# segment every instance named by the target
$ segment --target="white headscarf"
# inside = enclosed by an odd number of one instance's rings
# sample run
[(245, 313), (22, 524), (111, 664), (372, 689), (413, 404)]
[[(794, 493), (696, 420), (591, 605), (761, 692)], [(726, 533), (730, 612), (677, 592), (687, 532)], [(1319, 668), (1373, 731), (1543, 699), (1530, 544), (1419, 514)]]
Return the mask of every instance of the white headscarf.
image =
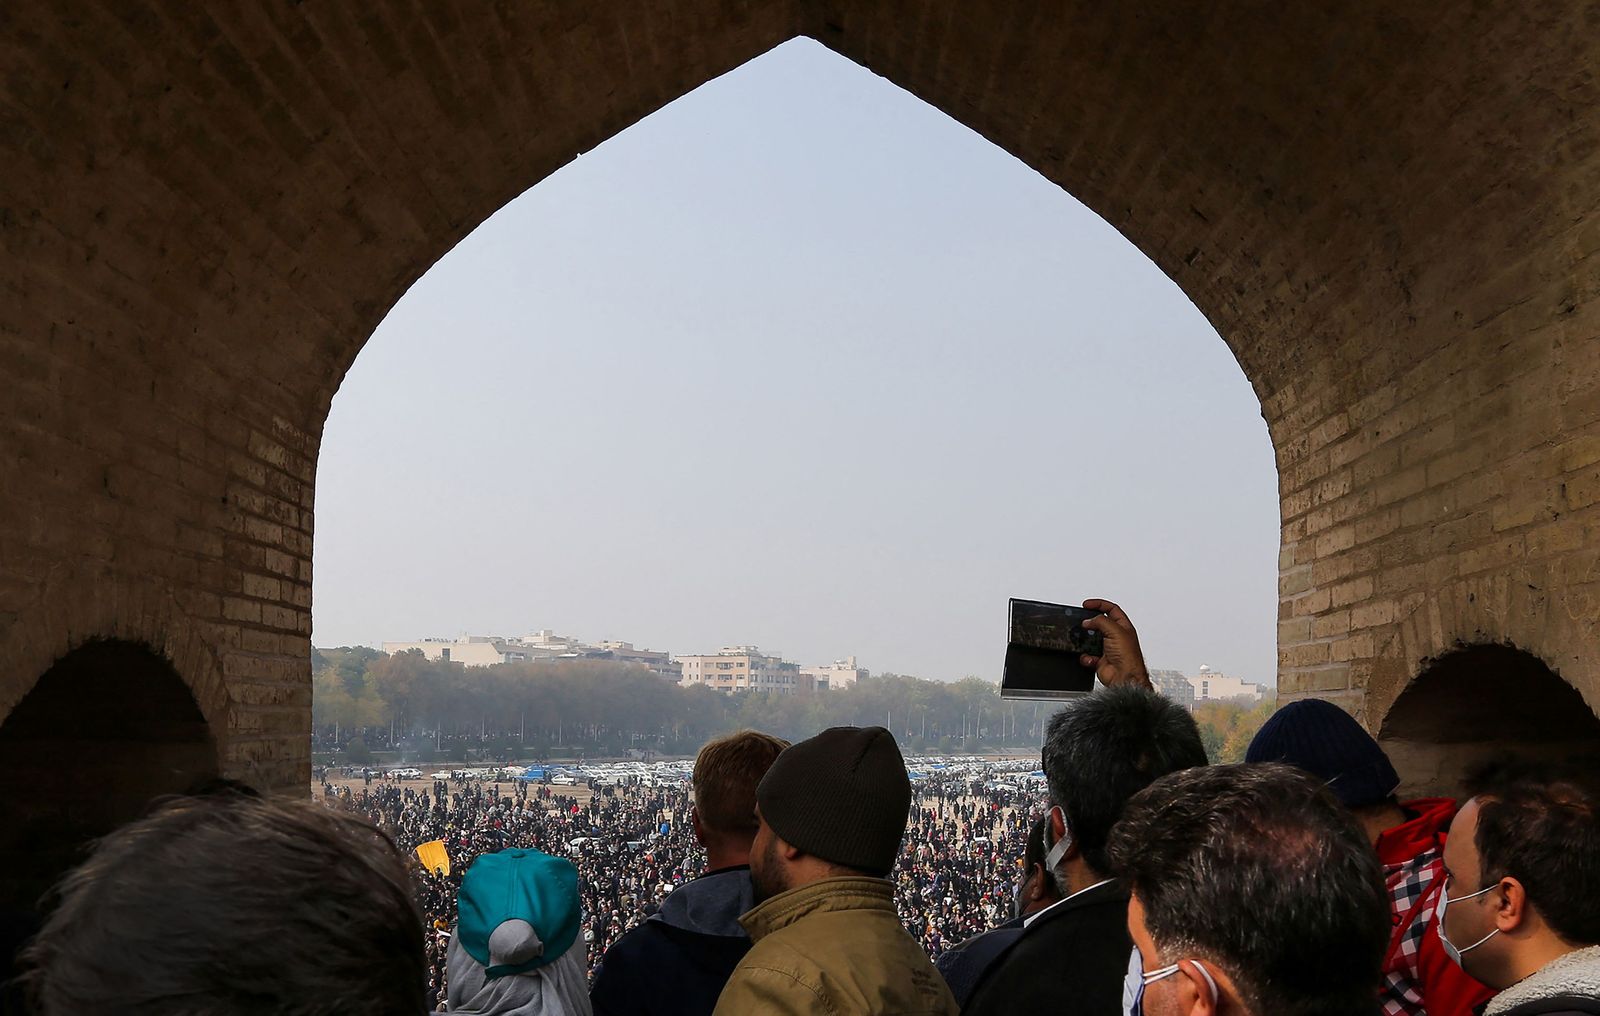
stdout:
[[(507, 974), (490, 980), (485, 969), (459, 943), (459, 936), (452, 934), (446, 957), (447, 998), (450, 1013), (468, 1016), (592, 1016), (582, 946), (576, 942), (554, 961), (521, 974)], [(532, 928), (523, 921), (506, 921), (491, 937), (491, 943), (508, 932), (523, 940), (519, 953), (533, 945), (537, 951), (527, 951), (528, 956), (539, 955), (542, 946)]]

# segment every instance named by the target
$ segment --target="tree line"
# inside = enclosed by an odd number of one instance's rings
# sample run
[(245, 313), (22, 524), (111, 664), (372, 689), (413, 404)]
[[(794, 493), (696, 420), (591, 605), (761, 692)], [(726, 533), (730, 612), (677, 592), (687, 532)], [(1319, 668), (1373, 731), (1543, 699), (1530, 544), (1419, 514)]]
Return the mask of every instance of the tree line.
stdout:
[[(906, 753), (1037, 752), (1053, 704), (1000, 700), (997, 685), (974, 676), (948, 683), (889, 673), (860, 680), (852, 687), (808, 694), (749, 691), (729, 695), (701, 686), (682, 687), (636, 664), (608, 660), (566, 659), (477, 667), (427, 658), (415, 650), (389, 655), (364, 647), (313, 650), (313, 748), (322, 762), (370, 762), (374, 752), (391, 752), (407, 761), (490, 761), (620, 755), (629, 751), (689, 756), (710, 738), (742, 728), (761, 729), (795, 741), (835, 725), (884, 725), (894, 732)], [(1220, 760), (1238, 755), (1270, 710), (1209, 702), (1196, 710), (1209, 753)]]

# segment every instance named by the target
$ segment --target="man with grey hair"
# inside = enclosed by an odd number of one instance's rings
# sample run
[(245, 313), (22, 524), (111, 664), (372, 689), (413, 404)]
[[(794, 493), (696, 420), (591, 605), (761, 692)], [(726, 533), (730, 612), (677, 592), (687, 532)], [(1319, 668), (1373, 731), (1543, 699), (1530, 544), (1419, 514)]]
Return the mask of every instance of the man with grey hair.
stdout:
[(1125, 977), (1134, 947), (1127, 927), (1128, 891), (1110, 872), (1106, 849), (1109, 834), (1129, 799), (1163, 775), (1207, 763), (1199, 732), (1190, 714), (1137, 681), (1144, 673), (1133, 628), (1122, 612), (1103, 600), (1115, 613), (1091, 623), (1115, 622), (1117, 639), (1107, 632), (1107, 657), (1115, 647), (1121, 654), (1117, 684), (1070, 703), (1051, 719), (1042, 755), (1049, 793), (1045, 867), (1056, 881), (1064, 899), (1029, 918), (1020, 937), (979, 982), (962, 1013), (974, 1015), (1054, 1011), (1070, 996), (1074, 1013), (1113, 1016), (1121, 1012)]

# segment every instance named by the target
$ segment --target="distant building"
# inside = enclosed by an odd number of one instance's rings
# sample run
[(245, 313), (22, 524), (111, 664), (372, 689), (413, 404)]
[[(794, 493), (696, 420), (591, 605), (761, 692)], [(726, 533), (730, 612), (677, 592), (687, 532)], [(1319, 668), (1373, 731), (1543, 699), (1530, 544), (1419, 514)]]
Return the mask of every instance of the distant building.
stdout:
[(642, 665), (658, 676), (677, 681), (681, 675), (681, 667), (673, 661), (669, 653), (635, 648), (631, 642), (604, 641), (596, 645), (589, 645), (574, 637), (557, 635), (547, 628), (522, 637), (476, 636), (465, 635), (454, 639), (432, 638), (409, 642), (385, 642), (382, 647), (385, 654), (417, 650), (429, 659), (456, 662), (472, 667), (543, 660), (576, 659), (608, 659)]
[(1189, 680), (1179, 670), (1152, 670), (1149, 675), (1156, 692), (1187, 709), (1192, 709), (1195, 702), (1195, 690)]
[(382, 651), (389, 654), (418, 650), (429, 660), (455, 662), (472, 667), (529, 661), (547, 656), (511, 640), (487, 636), (464, 636), (454, 639), (433, 638), (410, 642), (383, 642)]
[(816, 691), (837, 690), (853, 686), (860, 680), (870, 676), (868, 670), (857, 666), (856, 657), (850, 656), (842, 660), (837, 660), (829, 664), (801, 668), (801, 673), (809, 677)]
[(727, 693), (738, 691), (763, 690), (784, 694), (813, 691), (814, 679), (801, 671), (797, 664), (787, 662), (778, 657), (764, 655), (754, 646), (725, 646), (715, 655), (679, 656), (675, 659), (683, 668), (679, 683), (684, 687), (705, 686)]
[(556, 635), (551, 629), (543, 629), (532, 634), (508, 640), (539, 654), (536, 658), (580, 657), (588, 650), (593, 648), (573, 637)]
[(1247, 682), (1212, 670), (1207, 665), (1201, 665), (1198, 676), (1186, 678), (1194, 691), (1194, 702), (1216, 701), (1232, 699), (1244, 699), (1254, 702), (1261, 702), (1266, 691), (1261, 685)]
[(678, 682), (682, 676), (682, 665), (671, 658), (669, 653), (635, 648), (631, 642), (601, 641), (595, 648), (600, 651), (589, 655), (643, 665), (656, 675)]

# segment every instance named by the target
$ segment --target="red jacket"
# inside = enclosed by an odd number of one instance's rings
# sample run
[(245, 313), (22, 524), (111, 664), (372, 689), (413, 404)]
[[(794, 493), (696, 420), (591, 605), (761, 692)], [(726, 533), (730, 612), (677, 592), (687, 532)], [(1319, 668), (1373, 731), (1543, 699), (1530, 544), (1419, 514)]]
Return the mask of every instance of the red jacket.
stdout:
[(1384, 1016), (1472, 1016), (1473, 1010), (1493, 996), (1494, 992), (1466, 974), (1445, 952), (1437, 930), (1439, 903), (1445, 876), (1442, 856), (1447, 830), (1457, 810), (1455, 802), (1444, 797), (1407, 801), (1400, 806), (1414, 818), (1381, 833), (1375, 846), (1384, 867), (1394, 930), (1385, 960), (1380, 995)]

